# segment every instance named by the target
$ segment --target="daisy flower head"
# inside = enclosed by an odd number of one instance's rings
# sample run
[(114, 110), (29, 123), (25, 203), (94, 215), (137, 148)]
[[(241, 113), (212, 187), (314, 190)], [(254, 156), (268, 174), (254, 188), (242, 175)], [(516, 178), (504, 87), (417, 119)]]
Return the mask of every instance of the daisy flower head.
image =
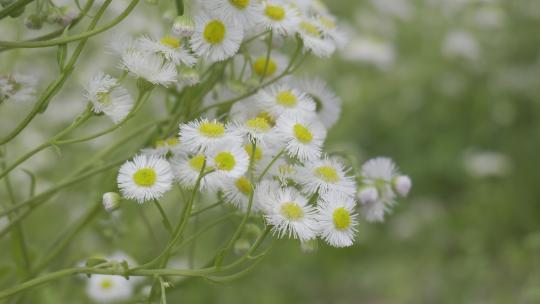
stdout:
[(169, 163), (162, 158), (154, 156), (139, 155), (134, 157), (132, 161), (128, 161), (121, 166), (119, 172), (117, 179), (118, 185), (123, 197), (135, 200), (140, 203), (150, 200), (162, 198), (163, 194), (170, 190), (172, 185), (173, 177)]
[(187, 189), (191, 189), (195, 186), (204, 165), (204, 172), (206, 175), (200, 180), (200, 190), (206, 189), (213, 190), (217, 189), (221, 184), (219, 180), (215, 178), (213, 173), (207, 174), (212, 169), (208, 164), (206, 155), (199, 153), (201, 154), (185, 155), (179, 155), (175, 156), (170, 160), (173, 174), (175, 178), (181, 186)]
[(256, 209), (261, 211), (267, 213), (271, 212), (273, 204), (276, 200), (276, 196), (282, 189), (281, 185), (276, 181), (272, 179), (264, 179), (256, 185), (254, 195), (254, 206), (256, 206)]
[(134, 291), (134, 283), (121, 276), (107, 275), (97, 274), (93, 274), (88, 280), (86, 288), (86, 293), (91, 299), (97, 303), (115, 303), (128, 300), (132, 298)]
[(317, 193), (322, 194), (332, 191), (344, 194), (344, 195), (352, 197), (356, 194), (356, 184), (353, 177), (346, 175), (346, 171), (343, 165), (339, 161), (334, 158), (326, 158), (305, 162), (303, 166), (297, 166), (296, 180), (302, 187), (302, 191), (307, 194), (310, 195)]
[(217, 147), (227, 144), (236, 145), (242, 145), (242, 139), (234, 128), (216, 120), (209, 120), (203, 117), (202, 119), (196, 120), (180, 125), (180, 130), (179, 132), (180, 140), (186, 148), (187, 150), (195, 152), (204, 151), (210, 148)]
[(286, 112), (304, 114), (314, 113), (316, 106), (312, 99), (305, 93), (284, 83), (271, 86), (268, 88), (261, 90), (255, 98), (255, 100), (259, 103), (261, 108), (265, 109), (275, 117), (277, 117)]
[(240, 135), (247, 138), (249, 142), (257, 143), (258, 146), (264, 146), (269, 143), (275, 141), (276, 134), (276, 130), (272, 124), (268, 120), (263, 117), (255, 117), (248, 119), (241, 123), (236, 121), (236, 129)]
[(389, 183), (398, 175), (398, 171), (396, 166), (392, 159), (385, 157), (378, 157), (369, 160), (365, 163), (363, 165), (361, 169), (362, 175), (366, 181), (374, 183), (378, 181), (381, 182)]
[[(253, 185), (249, 179), (245, 176), (241, 176), (234, 179), (227, 179), (224, 183), (222, 190), (224, 194), (226, 201), (228, 201), (234, 206), (244, 212), (246, 212), (248, 205), (250, 196), (251, 196), (254, 190)], [(256, 207), (253, 203), (251, 211), (256, 211)]]
[(197, 59), (186, 50), (182, 47), (181, 39), (174, 36), (167, 35), (163, 37), (158, 41), (156, 41), (147, 36), (143, 36), (137, 39), (136, 42), (137, 48), (143, 51), (156, 54), (161, 55), (167, 60), (172, 62), (177, 65), (183, 64), (183, 65), (191, 67), (197, 62)]
[(262, 54), (257, 55), (252, 58), (251, 67), (252, 72), (254, 76), (259, 77), (264, 77), (268, 78), (270, 77), (274, 77), (282, 73), (286, 68), (289, 62), (288, 57), (276, 51), (272, 51), (267, 62), (267, 54), (263, 54), (263, 52), (259, 52)]
[(299, 13), (294, 7), (280, 1), (263, 1), (262, 16), (259, 24), (265, 29), (272, 30), (274, 34), (282, 36), (288, 36), (294, 34), (297, 29), (299, 22), (300, 22)]
[(342, 49), (347, 44), (348, 40), (347, 36), (345, 32), (339, 30), (336, 21), (335, 17), (328, 13), (324, 13), (317, 16), (318, 23), (322, 31), (323, 36), (327, 37), (334, 41), (337, 48)]
[(297, 31), (303, 42), (304, 52), (309, 51), (313, 52), (314, 55), (318, 57), (328, 57), (333, 54), (336, 48), (334, 41), (323, 36), (323, 31), (322, 33), (321, 27), (316, 19), (312, 18), (303, 18), (299, 24)]
[(324, 194), (320, 197), (317, 209), (318, 213), (317, 219), (319, 224), (319, 235), (330, 245), (336, 247), (348, 247), (353, 244), (357, 223), (358, 225), (357, 215), (354, 210), (355, 206), (355, 202), (353, 198), (338, 192), (329, 192)]
[(265, 218), (268, 224), (273, 226), (272, 229), (273, 234), (280, 238), (285, 236), (303, 241), (315, 238), (317, 234), (318, 225), (316, 219), (316, 215), (315, 208), (308, 204), (308, 200), (292, 188), (287, 188), (280, 191), (275, 195), (269, 198), (270, 200), (266, 208)]
[(21, 103), (28, 102), (34, 100), (36, 91), (35, 92), (35, 87), (37, 83), (37, 78), (30, 76), (16, 73), (14, 74), (0, 76), (0, 104), (4, 101), (9, 101), (17, 103)]
[(261, 13), (261, 4), (256, 0), (210, 0), (205, 4), (210, 14), (223, 16), (224, 19), (230, 21), (235, 21), (246, 29), (254, 25), (260, 17)]
[(209, 166), (222, 176), (233, 178), (238, 178), (246, 173), (250, 162), (249, 160), (249, 156), (243, 147), (235, 144), (225, 144), (225, 145), (213, 148), (208, 150), (208, 156)]
[(123, 54), (121, 67), (132, 74), (139, 79), (143, 79), (152, 84), (157, 85), (167, 86), (176, 82), (177, 72), (175, 64), (171, 62), (163, 60), (163, 57), (159, 55), (143, 51), (133, 48), (128, 48)]
[(127, 90), (119, 85), (118, 80), (99, 71), (89, 82), (86, 89), (85, 98), (92, 103), (92, 110), (96, 113), (103, 113), (111, 118), (114, 123), (117, 123), (123, 120), (129, 113), (133, 107), (133, 101)]
[(278, 120), (276, 124), (279, 136), (285, 143), (285, 148), (289, 156), (296, 158), (302, 162), (310, 160), (320, 159), (322, 146), (326, 135), (326, 130), (316, 117), (310, 116), (283, 114)]
[(293, 82), (296, 87), (309, 95), (316, 104), (316, 111), (317, 115), (325, 127), (329, 129), (338, 121), (341, 112), (342, 104), (341, 99), (330, 89), (325, 81), (319, 78), (303, 78), (301, 79), (295, 79)]
[(204, 13), (201, 13), (195, 17), (195, 31), (190, 40), (191, 46), (195, 53), (204, 58), (210, 62), (222, 61), (235, 55), (237, 52), (243, 39), (243, 30), (236, 22), (219, 17), (212, 17)]

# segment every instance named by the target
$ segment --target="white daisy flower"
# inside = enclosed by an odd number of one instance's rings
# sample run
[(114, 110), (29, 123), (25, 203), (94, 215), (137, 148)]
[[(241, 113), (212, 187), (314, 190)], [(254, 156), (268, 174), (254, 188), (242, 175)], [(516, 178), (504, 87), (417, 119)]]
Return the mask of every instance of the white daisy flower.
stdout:
[(0, 104), (4, 101), (9, 101), (17, 103), (29, 102), (35, 99), (35, 87), (37, 84), (37, 77), (31, 76), (16, 73), (10, 75), (0, 76)]
[(141, 153), (147, 155), (152, 155), (164, 157), (171, 156), (168, 154), (177, 155), (184, 155), (188, 153), (184, 146), (180, 144), (180, 141), (178, 137), (168, 137), (170, 138), (156, 140), (152, 148), (146, 148), (141, 150)]
[(236, 123), (236, 127), (240, 136), (246, 137), (251, 142), (255, 142), (259, 146), (264, 146), (269, 143), (276, 140), (276, 129), (272, 126), (268, 120), (262, 117), (256, 117), (249, 119), (242, 123), (238, 122)]
[(302, 187), (302, 191), (308, 195), (311, 195), (316, 193), (323, 194), (331, 191), (338, 192), (351, 197), (355, 195), (356, 191), (356, 184), (353, 177), (345, 175), (346, 171), (344, 167), (340, 162), (333, 158), (325, 158), (323, 159), (307, 162), (302, 166), (297, 166), (296, 180)]
[(125, 198), (137, 200), (140, 203), (150, 200), (162, 198), (163, 194), (170, 190), (172, 185), (173, 175), (169, 163), (165, 160), (156, 156), (137, 155), (132, 161), (128, 161), (121, 166), (117, 179), (118, 185), (122, 194)]
[(262, 54), (256, 56), (252, 59), (251, 68), (253, 74), (258, 77), (264, 76), (266, 78), (274, 77), (282, 73), (286, 68), (289, 62), (288, 57), (282, 54), (277, 51), (272, 50), (267, 64), (267, 54)]
[(304, 114), (314, 113), (316, 106), (312, 99), (307, 94), (284, 83), (280, 84), (274, 85), (260, 91), (255, 98), (256, 102), (260, 103), (260, 107), (271, 113), (274, 117), (278, 117), (282, 114), (286, 112)]
[(174, 63), (166, 61), (159, 55), (141, 51), (133, 48), (129, 48), (122, 54), (122, 68), (131, 73), (137, 78), (141, 78), (155, 85), (159, 85), (168, 86), (176, 81), (177, 73), (176, 67)]
[(301, 161), (313, 160), (320, 158), (322, 146), (326, 135), (326, 130), (322, 124), (315, 118), (298, 115), (283, 115), (278, 119), (276, 126), (281, 139), (285, 141), (285, 147), (288, 155)]
[[(247, 210), (250, 195), (254, 191), (253, 186), (249, 179), (242, 175), (241, 177), (233, 179), (227, 179), (224, 183), (222, 190), (224, 194), (225, 200), (228, 201), (236, 207), (244, 212)], [(252, 203), (252, 212), (255, 212), (257, 210), (256, 205)]]
[(265, 213), (270, 213), (272, 210), (273, 202), (275, 202), (277, 198), (275, 197), (282, 191), (281, 185), (277, 181), (270, 179), (265, 179), (257, 184), (255, 189), (254, 196), (254, 205), (256, 209), (261, 211)]
[(337, 192), (329, 192), (321, 196), (319, 200), (317, 209), (318, 213), (317, 220), (318, 218), (320, 236), (330, 245), (336, 247), (347, 247), (352, 245), (356, 231), (356, 227), (358, 223), (357, 216), (354, 212), (355, 205), (355, 201), (350, 197)]
[[(278, 158), (268, 170), (266, 174), (266, 177), (275, 179), (281, 183), (281, 185), (288, 185), (290, 181), (294, 180), (296, 176), (296, 166), (290, 163), (284, 158)], [(256, 174), (260, 175), (273, 159), (273, 155), (271, 156), (265, 157), (258, 163), (256, 163), (255, 170)]]
[(181, 40), (176, 37), (167, 35), (163, 37), (158, 41), (153, 40), (145, 35), (141, 37), (136, 40), (137, 48), (144, 51), (161, 55), (168, 60), (173, 62), (177, 65), (183, 64), (190, 67), (194, 65), (198, 60), (186, 50), (182, 47)]
[(341, 112), (342, 104), (341, 99), (332, 91), (330, 89), (325, 81), (319, 78), (302, 78), (304, 79), (295, 80), (294, 85), (309, 95), (316, 104), (316, 113), (325, 127), (329, 129), (338, 121)]
[(225, 144), (241, 145), (242, 139), (234, 128), (216, 120), (209, 121), (207, 118), (201, 118), (203, 119), (196, 120), (180, 125), (180, 130), (179, 132), (180, 140), (186, 148), (188, 150), (195, 152), (202, 150), (203, 151), (213, 147), (218, 147)]
[(117, 80), (109, 75), (99, 72), (89, 82), (86, 89), (85, 98), (92, 103), (92, 110), (96, 113), (103, 113), (111, 118), (114, 123), (117, 123), (123, 120), (133, 108), (133, 101), (127, 90), (125, 88), (121, 87)]
[(329, 14), (320, 14), (317, 19), (319, 24), (322, 31), (323, 36), (328, 37), (333, 40), (337, 48), (341, 49), (345, 47), (348, 41), (347, 36), (345, 32), (339, 30), (336, 23), (335, 17)]
[[(185, 155), (177, 155), (171, 159), (171, 165), (173, 173), (176, 179), (181, 186), (188, 189), (192, 189), (194, 187), (205, 162), (206, 156), (203, 154), (196, 154), (191, 156)], [(200, 182), (200, 190), (206, 189), (213, 190), (217, 189), (218, 187), (222, 185), (221, 181), (212, 173), (203, 176)], [(204, 171), (207, 172), (212, 169), (207, 162)]]
[(210, 0), (203, 4), (205, 4), (209, 12), (213, 15), (223, 16), (224, 19), (233, 22), (237, 22), (246, 29), (254, 25), (259, 19), (261, 15), (261, 6), (258, 0)]
[(326, 38), (322, 35), (322, 31), (318, 21), (312, 18), (304, 18), (299, 24), (297, 31), (303, 42), (303, 47), (304, 51), (311, 51), (315, 56), (320, 57), (328, 57), (333, 54), (336, 48), (334, 41)]
[(225, 144), (227, 145), (211, 148), (208, 152), (208, 160), (210, 167), (216, 170), (216, 172), (223, 176), (234, 178), (238, 178), (247, 172), (250, 161), (249, 160), (249, 156), (242, 146), (231, 144)]
[(91, 299), (97, 303), (115, 303), (130, 300), (134, 293), (134, 288), (133, 283), (128, 280), (124, 277), (120, 276), (109, 275), (93, 274), (88, 280), (86, 288), (86, 293)]
[(284, 36), (292, 35), (296, 31), (300, 21), (299, 14), (297, 10), (291, 6), (283, 3), (279, 1), (263, 1), (262, 17), (260, 21), (260, 25), (265, 29), (272, 30), (274, 34)]
[(308, 204), (308, 200), (291, 187), (280, 191), (275, 196), (269, 197), (268, 204), (264, 210), (266, 211), (265, 218), (268, 224), (273, 225), (272, 230), (273, 234), (280, 238), (285, 236), (303, 241), (315, 238), (317, 233), (318, 225), (316, 220), (315, 208)]
[(211, 62), (222, 61), (235, 55), (238, 50), (243, 38), (243, 29), (234, 22), (217, 17), (213, 18), (203, 12), (195, 17), (196, 28), (194, 33), (191, 38), (190, 43), (195, 53)]

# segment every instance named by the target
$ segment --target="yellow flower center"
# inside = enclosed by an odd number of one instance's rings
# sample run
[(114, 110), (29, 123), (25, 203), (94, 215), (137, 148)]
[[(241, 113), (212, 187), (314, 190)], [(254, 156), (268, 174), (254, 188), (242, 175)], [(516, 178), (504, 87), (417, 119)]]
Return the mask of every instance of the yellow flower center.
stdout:
[(180, 43), (181, 43), (180, 39), (177, 38), (173, 36), (168, 35), (161, 38), (160, 43), (171, 48), (175, 49), (180, 47)]
[(229, 152), (221, 152), (216, 155), (214, 159), (217, 169), (226, 171), (230, 171), (235, 167), (236, 163), (236, 162), (235, 158), (233, 154)]
[(244, 177), (240, 177), (236, 182), (235, 184), (239, 191), (245, 195), (247, 196), (251, 194), (252, 190), (252, 185), (250, 181), (246, 178)]
[(166, 143), (164, 140), (157, 140), (155, 143), (155, 147), (158, 148), (160, 148), (165, 147)]
[(302, 219), (304, 215), (304, 211), (303, 210), (297, 203), (293, 202), (287, 202), (281, 205), (281, 212), (283, 216), (289, 220), (293, 221), (297, 220)]
[(326, 182), (331, 183), (335, 183), (339, 181), (339, 177), (336, 170), (333, 167), (329, 166), (322, 166), (315, 169), (315, 173), (318, 177)]
[(350, 226), (351, 222), (350, 215), (349, 211), (342, 207), (335, 209), (333, 213), (333, 222), (336, 229), (341, 230), (347, 229)]
[(294, 174), (295, 171), (293, 166), (292, 166), (288, 164), (283, 164), (278, 166), (278, 172), (282, 175), (289, 175)]
[(295, 124), (293, 127), (294, 137), (295, 135), (296, 139), (302, 143), (306, 144), (310, 143), (313, 139), (313, 136), (311, 132), (304, 126), (300, 124)]
[(290, 91), (282, 91), (277, 94), (276, 98), (276, 102), (281, 105), (285, 107), (291, 108), (295, 106), (297, 103), (297, 97)]
[(314, 25), (311, 23), (304, 21), (300, 23), (300, 27), (308, 34), (312, 36), (316, 36), (316, 37), (320, 36), (320, 32), (318, 28)]
[(257, 117), (256, 118), (250, 119), (246, 122), (247, 127), (255, 130), (265, 132), (271, 129), (271, 127), (267, 120), (265, 118)]
[[(263, 154), (262, 150), (258, 147), (256, 147), (254, 156), (255, 160), (256, 161), (261, 160), (263, 156)], [(250, 144), (246, 145), (245, 144), (244, 148), (247, 153), (250, 157), (251, 159), (251, 155), (253, 154), (253, 149), (252, 145), (248, 145)]]
[(220, 137), (224, 134), (225, 130), (225, 128), (223, 124), (218, 122), (205, 122), (200, 125), (199, 130), (204, 136), (209, 137), (215, 138)]
[(135, 172), (134, 176), (133, 174), (133, 179), (135, 183), (139, 186), (144, 187), (149, 187), (154, 185), (156, 181), (157, 177), (157, 175), (153, 168), (142, 168)]
[[(275, 61), (270, 58), (269, 57), (268, 64), (266, 64), (266, 56), (261, 56), (254, 61), (253, 65), (253, 69), (257, 75), (266, 77), (271, 76), (275, 73), (277, 69), (277, 65)], [(266, 74), (265, 71), (265, 66), (266, 68)]]
[(282, 7), (278, 5), (267, 5), (264, 12), (266, 16), (267, 16), (271, 19), (278, 21), (280, 21), (284, 19), (285, 17), (285, 9)]
[(180, 142), (178, 138), (176, 137), (171, 137), (166, 140), (167, 145), (172, 146), (170, 147), (178, 145)]
[(103, 279), (103, 280), (100, 285), (101, 285), (101, 288), (107, 290), (113, 287), (114, 284), (113, 284), (112, 280), (111, 280), (107, 278), (108, 279)]
[(224, 23), (218, 20), (211, 20), (205, 27), (203, 34), (204, 38), (208, 43), (213, 44), (217, 44), (221, 42), (222, 42), (225, 37), (226, 29)]
[(112, 99), (109, 94), (108, 92), (101, 92), (97, 93), (97, 101), (102, 104), (105, 105), (111, 105), (112, 103)]
[(205, 160), (205, 156), (203, 155), (196, 155), (189, 160), (189, 165), (194, 169), (200, 172), (204, 164)]
[(268, 112), (263, 111), (263, 112), (258, 113), (257, 118), (261, 118), (265, 119), (270, 126), (275, 126), (276, 121), (274, 117)]
[(324, 16), (320, 16), (319, 19), (319, 20), (324, 27), (328, 29), (332, 29), (336, 28), (336, 24), (333, 20), (329, 18)]
[(249, 5), (250, 1), (251, 0), (229, 0), (230, 3), (234, 6), (239, 9), (244, 9)]

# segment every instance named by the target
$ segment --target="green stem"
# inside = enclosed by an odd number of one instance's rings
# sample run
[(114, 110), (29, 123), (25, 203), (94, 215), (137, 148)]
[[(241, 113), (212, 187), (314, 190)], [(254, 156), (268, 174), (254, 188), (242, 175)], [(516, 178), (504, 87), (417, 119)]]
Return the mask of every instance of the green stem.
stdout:
[(164, 225), (167, 231), (171, 234), (173, 233), (172, 227), (168, 218), (164, 210), (158, 200), (154, 199), (153, 201), (159, 212), (162, 218), (163, 222)]
[[(125, 10), (112, 21), (105, 25), (96, 29), (93, 27), (87, 31), (83, 33), (63, 38), (54, 39), (46, 41), (30, 41), (22, 42), (0, 41), (0, 47), (17, 48), (37, 48), (53, 46), (64, 44), (80, 40), (85, 40), (91, 37), (101, 33), (115, 26), (127, 17), (136, 6), (140, 0), (132, 0), (132, 1)], [(99, 18), (97, 13), (95, 18)]]
[(261, 174), (258, 179), (258, 183), (259, 181), (260, 183), (269, 170), (278, 159), (284, 154), (285, 150), (285, 148), (283, 148), (271, 161), (265, 168)]
[(6, 7), (1, 11), (0, 12), (0, 20), (6, 17), (10, 14), (19, 9), (21, 9), (23, 8), (30, 3), (34, 1), (35, 0), (19, 0), (12, 3)]
[(183, 0), (177, 0), (175, 1), (176, 5), (177, 11), (178, 16), (182, 16), (184, 13), (184, 5)]
[(265, 63), (262, 75), (260, 76), (259, 85), (259, 86), (262, 85), (263, 82), (266, 76), (269, 64), (272, 49), (273, 35), (273, 31), (270, 31), (268, 36), (267, 45), (267, 50)]

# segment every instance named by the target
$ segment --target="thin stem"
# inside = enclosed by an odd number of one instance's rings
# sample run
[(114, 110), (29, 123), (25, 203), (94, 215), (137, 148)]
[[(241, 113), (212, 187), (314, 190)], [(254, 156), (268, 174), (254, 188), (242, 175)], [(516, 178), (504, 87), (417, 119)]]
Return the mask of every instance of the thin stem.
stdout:
[(270, 31), (268, 36), (267, 45), (267, 50), (263, 72), (260, 77), (259, 83), (259, 87), (263, 82), (266, 76), (268, 70), (271, 53), (272, 49), (273, 37), (273, 31)]
[(218, 206), (222, 204), (224, 202), (221, 200), (215, 203), (200, 209), (192, 212), (190, 216), (192, 216), (192, 217), (200, 214), (206, 211)]
[(172, 227), (168, 218), (165, 211), (164, 210), (158, 200), (154, 199), (153, 201), (160, 214), (162, 218), (163, 223), (167, 231), (171, 234), (173, 233)]
[(0, 12), (0, 20), (6, 17), (10, 14), (16, 11), (16, 10), (24, 8), (25, 6), (34, 1), (35, 0), (19, 0), (12, 3), (5, 8), (1, 11)]
[(262, 181), (262, 180), (269, 170), (278, 159), (282, 156), (285, 151), (285, 148), (283, 148), (271, 161), (265, 168), (261, 174), (258, 179), (258, 182)]

